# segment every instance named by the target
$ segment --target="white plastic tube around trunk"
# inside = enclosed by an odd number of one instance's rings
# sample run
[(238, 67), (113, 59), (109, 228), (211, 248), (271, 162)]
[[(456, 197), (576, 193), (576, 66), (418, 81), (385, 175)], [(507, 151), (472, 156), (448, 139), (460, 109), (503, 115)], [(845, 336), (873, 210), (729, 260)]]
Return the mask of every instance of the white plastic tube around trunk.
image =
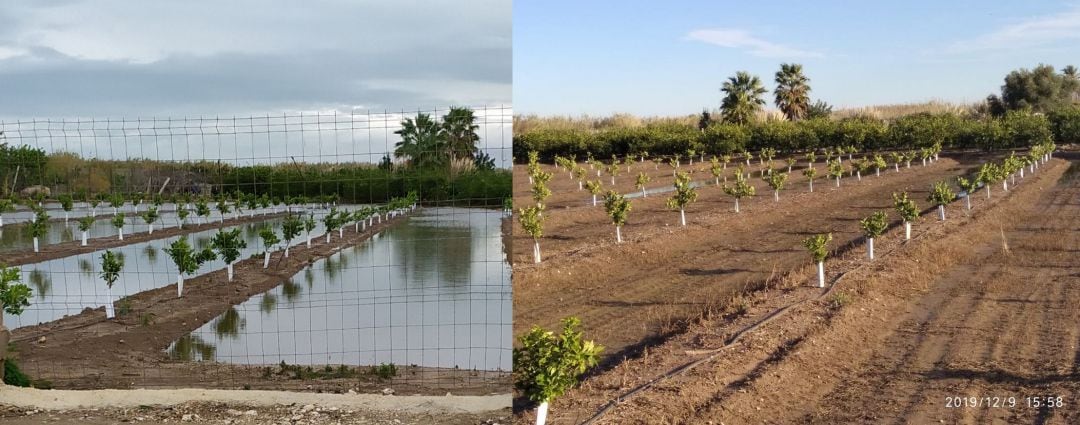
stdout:
[(940, 220), (943, 221), (945, 220), (945, 212), (944, 205), (939, 205), (939, 212)]
[(779, 201), (778, 192), (778, 190), (774, 190), (774, 201), (777, 202)]
[(825, 280), (824, 273), (823, 262), (819, 262), (817, 263), (818, 267), (818, 287), (822, 289), (825, 285)]
[(811, 194), (813, 191), (813, 180), (809, 180), (809, 187)]
[(622, 242), (621, 233), (621, 226), (616, 226), (617, 243), (621, 243)]
[(234, 273), (233, 265), (234, 264), (230, 263), (227, 266), (227, 279), (230, 283), (233, 279)]
[(836, 183), (836, 187), (840, 187), (840, 177), (836, 177), (835, 182)]
[(178, 273), (177, 290), (178, 298), (182, 297), (184, 282), (183, 273), (179, 274)]
[(122, 227), (118, 229), (118, 237), (120, 241), (124, 240), (123, 235), (123, 229)]
[(3, 217), (1, 213), (0, 216), (0, 227), (3, 227)]
[(39, 252), (39, 238), (35, 236), (33, 239), (33, 248), (35, 253), (38, 252)]
[(289, 257), (289, 251), (290, 247), (287, 241), (285, 248), (284, 255), (285, 259)]
[(545, 425), (548, 408), (548, 402), (545, 401), (540, 404), (537, 410), (537, 414), (536, 425)]
[(644, 187), (642, 187), (642, 196), (643, 198), (647, 197), (647, 195), (646, 191)]
[(306, 237), (306, 247), (310, 248), (311, 246), (311, 236), (309, 232)]
[(343, 238), (343, 227), (339, 227), (339, 238)]
[(66, 224), (68, 224), (69, 218), (69, 214), (66, 210), (64, 215), (65, 223)]
[(738, 213), (739, 211), (739, 199), (737, 198), (735, 198), (735, 212)]
[(113, 298), (111, 292), (111, 288), (107, 288), (106, 295), (107, 299), (105, 304), (106, 314), (106, 319), (113, 319), (115, 316), (115, 314), (113, 302)]
[(534, 241), (534, 263), (540, 263), (541, 261), (541, 254), (540, 247), (538, 241)]
[(965, 195), (966, 208), (967, 210), (971, 210), (971, 204), (970, 197), (970, 193)]
[(326, 234), (326, 243), (329, 244), (331, 240), (331, 237), (332, 231), (328, 231)]
[(149, 224), (149, 234), (151, 234), (152, 235), (154, 228), (153, 224)]
[(874, 258), (874, 238), (867, 238), (868, 257), (871, 260), (875, 259)]
[(680, 214), (681, 224), (682, 226), (686, 226), (685, 210), (682, 208), (680, 208)]
[(905, 240), (910, 240), (911, 234), (911, 223), (906, 221), (904, 222), (905, 230)]
[(264, 254), (264, 262), (263, 267), (264, 269), (268, 268), (270, 257), (270, 252), (268, 251), (267, 250)]
[(1004, 191), (1008, 191), (1008, 179), (1003, 179), (1002, 184), (1003, 182), (1003, 187)]
[(858, 182), (859, 181), (861, 181), (861, 170), (857, 170), (856, 173)]
[(87, 241), (88, 235), (86, 231), (82, 231), (81, 234), (81, 246), (87, 246)]

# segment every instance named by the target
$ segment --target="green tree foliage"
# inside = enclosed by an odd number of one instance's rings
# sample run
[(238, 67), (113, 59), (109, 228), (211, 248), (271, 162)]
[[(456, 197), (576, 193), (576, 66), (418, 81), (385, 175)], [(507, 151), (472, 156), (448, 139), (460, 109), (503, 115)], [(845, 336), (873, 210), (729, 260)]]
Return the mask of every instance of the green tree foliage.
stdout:
[(1004, 83), (1001, 87), (1001, 100), (1007, 110), (1013, 110), (1028, 109), (1039, 112), (1048, 112), (1056, 109), (1073, 101), (1073, 96), (1080, 88), (1080, 84), (1075, 78), (1059, 73), (1050, 65), (1041, 64), (1030, 70), (1025, 68), (1010, 72), (1005, 78)]
[(876, 238), (884, 233), (888, 226), (887, 215), (885, 211), (878, 211), (865, 218), (861, 219), (859, 223), (865, 237), (870, 238)]
[(832, 239), (831, 233), (827, 234), (818, 234), (804, 239), (803, 244), (804, 246), (810, 253), (814, 262), (819, 263), (824, 261), (828, 254), (827, 245)]
[(893, 200), (894, 208), (900, 216), (904, 222), (910, 223), (915, 221), (919, 215), (919, 211), (915, 201), (909, 198), (907, 192), (902, 192), (899, 194), (893, 193)]
[[(18, 316), (30, 305), (29, 301), (32, 291), (27, 285), (20, 283), (20, 269), (17, 267), (8, 267), (0, 266), (0, 307), (2, 307), (0, 314), (5, 313)], [(6, 349), (6, 347), (0, 347), (0, 349)]]
[(124, 264), (123, 258), (119, 255), (110, 250), (106, 250), (102, 255), (102, 270), (100, 276), (105, 282), (108, 287), (111, 288), (119, 277), (119, 273), (122, 271)]
[(692, 187), (690, 175), (685, 172), (679, 172), (675, 179), (674, 186), (675, 190), (670, 198), (666, 202), (668, 207), (672, 209), (678, 209), (680, 212), (682, 226), (686, 226), (685, 217), (685, 207), (696, 201), (698, 195), (696, 190)]
[(761, 97), (767, 92), (759, 78), (744, 71), (738, 71), (735, 76), (729, 78), (723, 85), (721, 89), (724, 95), (721, 105), (722, 114), (724, 121), (737, 124), (745, 124), (752, 121), (756, 113), (764, 107), (766, 101)]
[(247, 247), (246, 241), (241, 236), (241, 229), (237, 228), (229, 231), (224, 230), (220, 230), (212, 237), (210, 246), (226, 263), (231, 264), (239, 258), (240, 250)]
[(796, 121), (807, 117), (810, 106), (809, 91), (810, 93), (809, 80), (803, 72), (801, 64), (792, 64), (782, 63), (780, 69), (775, 75), (776, 89), (774, 90), (775, 104), (790, 121)]
[(616, 227), (617, 233), (617, 242), (621, 242), (621, 228), (625, 223), (631, 210), (631, 203), (621, 194), (613, 190), (609, 190), (605, 195), (605, 209), (607, 213)]
[(589, 369), (597, 364), (603, 348), (590, 341), (585, 341), (579, 329), (580, 321), (574, 316), (562, 320), (563, 328), (561, 335), (556, 335), (539, 327), (533, 327), (530, 331), (519, 338), (520, 346), (513, 349), (513, 360), (515, 375), (515, 385), (531, 400), (542, 403), (551, 401), (560, 396), (577, 384), (579, 377)]

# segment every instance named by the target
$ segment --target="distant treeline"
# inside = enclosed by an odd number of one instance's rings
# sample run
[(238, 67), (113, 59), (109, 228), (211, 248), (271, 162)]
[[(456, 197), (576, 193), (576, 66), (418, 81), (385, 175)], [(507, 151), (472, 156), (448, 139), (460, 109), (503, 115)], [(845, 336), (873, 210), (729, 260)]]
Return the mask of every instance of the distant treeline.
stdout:
[(50, 189), (52, 199), (61, 194), (72, 194), (77, 199), (111, 193), (155, 195), (164, 185), (164, 194), (184, 193), (214, 195), (221, 193), (241, 192), (283, 198), (302, 196), (315, 197), (337, 194), (345, 202), (382, 202), (417, 191), (424, 203), (449, 202), (472, 205), (499, 205), (511, 192), (511, 173), (507, 170), (475, 167), (462, 170), (443, 166), (435, 167), (402, 166), (385, 163), (380, 166), (356, 163), (319, 164), (299, 163), (271, 165), (237, 166), (212, 161), (182, 162), (159, 161), (142, 159), (118, 160), (85, 159), (70, 153), (46, 154), (43, 150), (24, 146), (0, 145), (0, 196), (16, 195), (24, 188), (41, 185)]
[(943, 147), (990, 150), (1026, 147), (1052, 140), (1058, 143), (1080, 142), (1080, 106), (1071, 106), (1043, 114), (1023, 110), (1009, 111), (998, 117), (985, 116), (975, 117), (952, 113), (917, 113), (890, 120), (884, 120), (866, 116), (857, 116), (840, 119), (820, 118), (795, 121), (773, 120), (743, 124), (713, 122), (702, 128), (687, 122), (664, 121), (632, 127), (617, 127), (594, 130), (571, 128), (537, 128), (515, 135), (512, 143), (515, 161), (526, 161), (528, 151), (537, 151), (543, 161), (552, 161), (555, 155), (582, 158), (589, 154), (599, 158), (647, 153), (651, 155), (686, 155), (688, 151), (718, 155), (770, 147), (782, 152), (789, 152), (837, 146), (854, 146), (864, 150), (924, 148), (939, 144)]

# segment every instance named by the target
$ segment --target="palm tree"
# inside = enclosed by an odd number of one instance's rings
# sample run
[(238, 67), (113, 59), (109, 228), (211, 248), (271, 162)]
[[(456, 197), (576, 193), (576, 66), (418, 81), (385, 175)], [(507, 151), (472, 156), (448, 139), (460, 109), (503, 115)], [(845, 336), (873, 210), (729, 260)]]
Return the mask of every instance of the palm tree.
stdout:
[(440, 134), (439, 125), (427, 114), (419, 113), (415, 119), (407, 118), (401, 122), (402, 129), (393, 132), (401, 137), (401, 141), (395, 144), (394, 157), (403, 158), (417, 166), (435, 165), (444, 163), (446, 150), (444, 146), (445, 142)]
[(476, 117), (471, 109), (460, 107), (451, 107), (448, 113), (444, 115), (440, 135), (445, 142), (445, 146), (451, 159), (470, 158), (474, 156), (479, 138), (477, 131), (479, 127), (476, 123)]
[(776, 105), (789, 120), (796, 121), (806, 117), (810, 106), (809, 94), (810, 88), (808, 84), (809, 80), (803, 73), (801, 64), (786, 64), (781, 64), (781, 68), (775, 75), (776, 88), (774, 92)]
[(722, 86), (721, 91), (725, 93), (721, 106), (722, 116), (725, 121), (740, 124), (748, 123), (759, 110), (765, 105), (765, 100), (761, 98), (766, 92), (759, 78), (744, 71), (739, 71), (734, 77), (730, 77)]

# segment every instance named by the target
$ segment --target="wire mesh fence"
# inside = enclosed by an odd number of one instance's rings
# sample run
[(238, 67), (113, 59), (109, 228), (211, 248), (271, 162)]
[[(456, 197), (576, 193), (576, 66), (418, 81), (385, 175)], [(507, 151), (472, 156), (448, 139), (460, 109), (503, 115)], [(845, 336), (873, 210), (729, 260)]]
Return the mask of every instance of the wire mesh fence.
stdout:
[[(406, 111), (305, 113), (241, 117), (79, 119), (0, 122), (0, 265), (19, 269), (16, 280), (31, 290), (25, 305), (11, 295), (1, 323), (12, 331), (7, 354), (35, 386), (62, 388), (199, 387), (303, 389), (344, 392), (388, 388), (415, 393), (487, 393), (508, 391), (511, 362), (510, 269), (503, 241), (504, 201), (510, 193), (512, 111), (507, 105)], [(0, 290), (16, 295), (13, 281)]]

